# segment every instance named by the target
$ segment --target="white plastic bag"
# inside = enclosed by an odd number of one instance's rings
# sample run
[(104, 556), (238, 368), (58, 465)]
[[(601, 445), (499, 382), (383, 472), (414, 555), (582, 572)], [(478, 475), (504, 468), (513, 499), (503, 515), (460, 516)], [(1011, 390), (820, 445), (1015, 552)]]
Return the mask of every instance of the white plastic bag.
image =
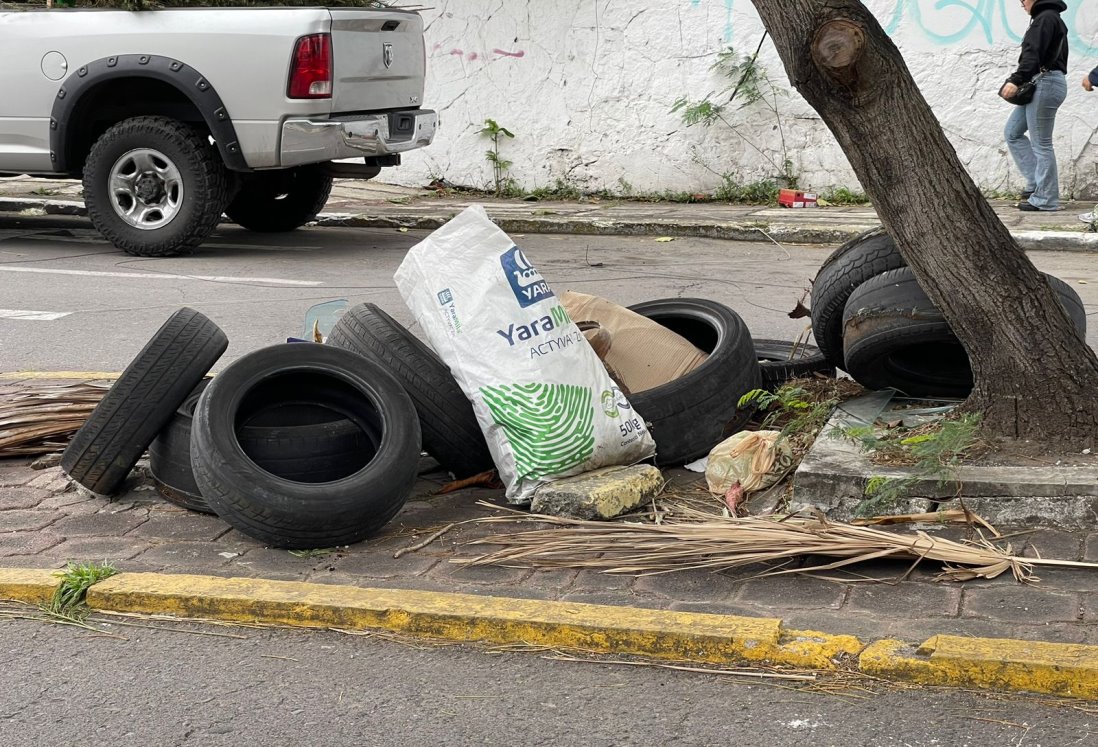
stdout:
[(656, 448), (642, 417), (631, 408), (580, 331), (543, 278), (508, 236), (491, 222), (482, 207), (470, 207), (411, 249), (394, 276), (400, 293), (422, 327), (432, 347), (451, 370), (473, 407), (511, 502), (526, 503), (541, 483), (607, 466), (632, 464), (652, 456)]

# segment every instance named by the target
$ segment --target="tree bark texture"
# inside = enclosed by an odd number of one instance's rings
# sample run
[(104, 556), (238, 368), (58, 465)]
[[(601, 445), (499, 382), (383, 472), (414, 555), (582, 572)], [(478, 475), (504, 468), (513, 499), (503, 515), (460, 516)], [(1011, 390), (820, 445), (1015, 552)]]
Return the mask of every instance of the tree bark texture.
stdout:
[[(790, 81), (820, 115), (838, 141), (891, 236), (930, 298), (940, 309), (969, 354), (976, 384), (966, 406), (983, 414), (985, 435), (1032, 440), (1071, 450), (1093, 447), (1098, 429), (1098, 359), (1073, 328), (1047, 283), (1022, 251), (970, 178), (914, 81), (898, 49), (860, 0), (752, 0), (780, 55)], [(1010, 107), (988, 91), (976, 91), (976, 98), (987, 98), (989, 121), (1003, 118), (990, 107)]]

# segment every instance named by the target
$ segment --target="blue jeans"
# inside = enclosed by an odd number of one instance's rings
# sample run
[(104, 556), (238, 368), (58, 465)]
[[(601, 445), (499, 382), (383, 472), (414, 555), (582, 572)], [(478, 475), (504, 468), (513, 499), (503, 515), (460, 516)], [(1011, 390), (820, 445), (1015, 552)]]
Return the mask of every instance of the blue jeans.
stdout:
[[(1067, 91), (1065, 75), (1058, 71), (1051, 71), (1040, 77), (1033, 100), (1025, 106), (1015, 106), (1005, 128), (1005, 136), (1008, 147), (1019, 170), (1025, 179), (1025, 190), (1034, 192), (1028, 199), (1032, 205), (1043, 210), (1059, 210), (1059, 196), (1058, 173), (1052, 139), (1056, 113), (1066, 97)], [(1030, 137), (1026, 135), (1028, 129)]]

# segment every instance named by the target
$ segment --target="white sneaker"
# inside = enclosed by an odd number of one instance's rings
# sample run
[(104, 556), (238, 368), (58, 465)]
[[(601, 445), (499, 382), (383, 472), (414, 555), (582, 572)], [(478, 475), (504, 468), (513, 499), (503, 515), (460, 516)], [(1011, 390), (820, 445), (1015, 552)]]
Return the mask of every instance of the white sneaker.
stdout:
[(1098, 220), (1098, 216), (1096, 216), (1096, 211), (1086, 213), (1078, 215), (1079, 221), (1090, 224), (1094, 224)]

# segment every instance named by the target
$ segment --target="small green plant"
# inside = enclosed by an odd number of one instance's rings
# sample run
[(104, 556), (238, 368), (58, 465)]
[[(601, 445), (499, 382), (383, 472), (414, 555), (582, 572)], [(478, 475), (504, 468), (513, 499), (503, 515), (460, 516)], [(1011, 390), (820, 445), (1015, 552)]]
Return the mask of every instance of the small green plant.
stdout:
[(799, 440), (812, 439), (824, 425), (838, 401), (838, 398), (814, 396), (802, 387), (795, 384), (784, 384), (774, 392), (759, 389), (751, 390), (740, 398), (738, 405), (741, 409), (752, 408), (758, 411), (768, 411), (761, 424), (763, 429), (780, 426), (782, 435), (788, 437), (795, 437)]
[(288, 550), (289, 554), (298, 558), (315, 558), (324, 557), (333, 553), (335, 550), (331, 548), (313, 548), (315, 549), (293, 550)]
[(31, 190), (31, 194), (39, 196), (53, 196), (58, 194), (58, 191), (55, 189), (45, 187), (42, 187)]
[(501, 196), (505, 186), (513, 186), (506, 184), (504, 177), (505, 172), (513, 165), (511, 161), (504, 159), (500, 154), (500, 137), (512, 139), (516, 136), (506, 128), (500, 125), (493, 118), (486, 118), (484, 127), (478, 131), (480, 135), (487, 137), (491, 140), (492, 145), (485, 153), (485, 157), (492, 167), (496, 195)]
[(551, 200), (579, 200), (584, 196), (583, 193), (577, 185), (562, 178), (558, 177), (551, 186), (538, 187), (532, 190), (529, 194), (540, 200), (544, 199)]
[(864, 487), (863, 500), (859, 502), (855, 509), (855, 515), (860, 517), (876, 515), (892, 508), (907, 495), (910, 490), (918, 481), (916, 477), (894, 478), (876, 476), (869, 479)]
[(109, 563), (105, 562), (99, 564), (88, 562), (77, 564), (70, 562), (64, 570), (57, 573), (60, 579), (60, 584), (54, 593), (46, 610), (50, 614), (68, 618), (81, 619), (87, 615), (88, 610), (84, 603), (87, 592), (91, 586), (116, 574), (118, 570)]
[[(798, 188), (799, 177), (789, 153), (784, 135), (783, 119), (779, 106), (779, 98), (788, 95), (787, 91), (774, 85), (767, 75), (766, 70), (758, 62), (758, 56), (765, 38), (765, 33), (753, 55), (739, 55), (731, 46), (720, 52), (711, 68), (728, 81), (729, 85), (718, 94), (709, 94), (701, 100), (693, 100), (685, 96), (678, 98), (671, 107), (671, 113), (679, 113), (686, 126), (701, 125), (708, 127), (719, 122), (727, 127), (768, 162), (774, 170), (773, 179), (781, 181), (786, 188)], [(733, 101), (739, 101), (737, 111), (758, 105), (769, 111), (774, 120), (779, 142), (779, 152), (776, 156), (772, 150), (765, 150), (745, 135), (734, 120), (729, 108)], [(726, 93), (728, 97), (724, 104), (714, 101), (715, 96), (723, 98)]]
[(909, 430), (881, 433), (872, 425), (841, 428), (834, 435), (845, 438), (876, 454), (879, 459), (895, 464), (910, 464), (915, 474), (902, 478), (874, 477), (867, 481), (862, 500), (855, 509), (856, 516), (871, 515), (891, 506), (907, 494), (914, 485), (926, 479), (935, 479), (940, 487), (955, 479), (957, 468), (966, 455), (979, 443), (978, 432), (981, 420), (979, 414), (964, 414), (955, 418), (947, 418), (914, 431)]
[(819, 196), (831, 205), (864, 205), (870, 202), (868, 197), (864, 192), (854, 190), (844, 187), (834, 187)]
[(722, 178), (722, 183), (714, 193), (714, 199), (735, 203), (762, 204), (771, 204), (777, 202), (780, 186), (772, 180), (763, 180), (745, 184), (737, 182), (732, 174), (724, 174)]

